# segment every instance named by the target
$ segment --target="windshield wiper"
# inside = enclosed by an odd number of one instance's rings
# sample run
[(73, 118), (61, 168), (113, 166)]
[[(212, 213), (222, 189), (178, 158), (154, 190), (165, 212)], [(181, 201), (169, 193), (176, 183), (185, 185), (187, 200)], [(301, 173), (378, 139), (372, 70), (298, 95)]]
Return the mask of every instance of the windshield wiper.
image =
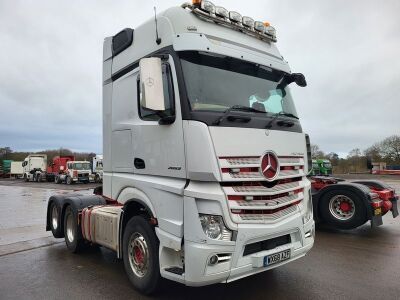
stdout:
[(235, 110), (249, 112), (264, 113), (266, 112), (255, 109), (254, 108), (240, 105), (233, 105), (224, 111), (222, 115), (215, 120), (212, 124), (215, 125), (219, 125), (224, 118), (232, 111)]
[(293, 118), (298, 119), (299, 119), (298, 117), (291, 113), (281, 112), (280, 112), (276, 114), (275, 115), (266, 126), (266, 128), (271, 128), (274, 121), (280, 116), (284, 116)]

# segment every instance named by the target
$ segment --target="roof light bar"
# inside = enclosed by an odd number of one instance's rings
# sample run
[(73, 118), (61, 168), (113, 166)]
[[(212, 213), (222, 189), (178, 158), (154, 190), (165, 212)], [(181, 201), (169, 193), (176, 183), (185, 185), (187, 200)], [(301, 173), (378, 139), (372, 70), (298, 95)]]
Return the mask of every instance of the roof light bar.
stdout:
[(216, 23), (219, 25), (240, 31), (245, 34), (253, 36), (263, 40), (276, 42), (276, 32), (275, 28), (271, 26), (269, 22), (254, 21), (254, 19), (247, 16), (243, 16), (239, 13), (235, 11), (229, 11), (223, 7), (214, 5), (211, 1), (199, 0), (192, 0), (192, 4), (188, 3), (183, 4), (182, 7), (189, 9), (200, 18), (207, 21)]

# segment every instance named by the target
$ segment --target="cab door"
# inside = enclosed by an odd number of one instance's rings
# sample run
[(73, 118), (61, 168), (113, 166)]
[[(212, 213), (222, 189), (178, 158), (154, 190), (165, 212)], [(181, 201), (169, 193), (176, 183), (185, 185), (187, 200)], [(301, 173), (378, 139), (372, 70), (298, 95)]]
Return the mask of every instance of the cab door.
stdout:
[(186, 178), (185, 158), (181, 109), (175, 65), (172, 56), (168, 55), (162, 59), (162, 76), (165, 107), (165, 111), (161, 114), (143, 107), (142, 91), (139, 72), (136, 79), (137, 95), (138, 118), (132, 138), (134, 158), (134, 173), (179, 178)]

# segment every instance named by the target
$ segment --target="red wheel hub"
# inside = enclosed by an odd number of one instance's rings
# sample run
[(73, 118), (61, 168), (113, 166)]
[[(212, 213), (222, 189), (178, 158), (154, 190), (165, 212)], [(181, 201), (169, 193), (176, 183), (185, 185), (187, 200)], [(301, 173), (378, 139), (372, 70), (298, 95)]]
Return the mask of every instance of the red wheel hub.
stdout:
[(142, 264), (144, 260), (144, 256), (142, 250), (138, 247), (134, 247), (134, 258), (137, 263)]
[(351, 205), (349, 203), (342, 201), (340, 204), (340, 209), (344, 212), (349, 212), (351, 209)]

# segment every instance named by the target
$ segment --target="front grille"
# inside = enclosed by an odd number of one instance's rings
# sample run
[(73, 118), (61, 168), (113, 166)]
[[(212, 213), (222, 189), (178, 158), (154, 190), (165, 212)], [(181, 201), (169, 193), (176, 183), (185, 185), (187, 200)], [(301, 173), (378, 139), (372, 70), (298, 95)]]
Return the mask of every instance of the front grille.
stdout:
[(304, 169), (304, 158), (301, 156), (278, 156), (280, 168), (278, 178), (273, 182), (267, 182), (261, 171), (261, 157), (219, 157), (219, 162), (222, 178), (222, 187), (227, 198), (232, 220), (237, 223), (271, 223), (276, 222), (296, 212), (298, 205), (304, 198), (304, 186), (303, 177), (305, 176)]
[(243, 256), (244, 256), (256, 253), (267, 250), (270, 250), (283, 245), (291, 243), (291, 239), (290, 234), (270, 239), (250, 244), (246, 245), (244, 251)]

